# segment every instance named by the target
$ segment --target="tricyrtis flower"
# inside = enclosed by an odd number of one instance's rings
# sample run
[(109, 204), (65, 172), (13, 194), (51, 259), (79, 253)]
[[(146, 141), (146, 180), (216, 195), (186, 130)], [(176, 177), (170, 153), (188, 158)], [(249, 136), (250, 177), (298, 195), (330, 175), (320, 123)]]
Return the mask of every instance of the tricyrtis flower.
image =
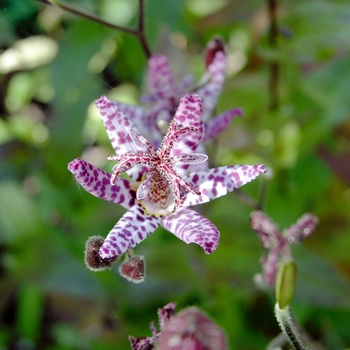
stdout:
[[(136, 198), (143, 201), (143, 205), (149, 214), (160, 214), (159, 207), (163, 209), (161, 213), (171, 212), (175, 210), (180, 206), (182, 197), (185, 196), (186, 192), (191, 192), (197, 195), (201, 194), (190, 182), (186, 182), (179, 173), (180, 168), (176, 169), (176, 165), (199, 164), (205, 162), (208, 158), (205, 154), (193, 153), (193, 151), (201, 141), (204, 129), (201, 119), (201, 106), (199, 97), (196, 95), (188, 95), (181, 104), (158, 150), (133, 127), (129, 128), (128, 121), (124, 116), (118, 115), (118, 122), (128, 129), (128, 133), (134, 146), (134, 150), (129, 152), (108, 157), (109, 160), (117, 161), (118, 163), (113, 169), (113, 174), (111, 180), (111, 184), (115, 184), (116, 179), (121, 172), (128, 171), (136, 165), (147, 166), (147, 172), (143, 181), (137, 185)], [(104, 100), (97, 101), (103, 114), (103, 108), (110, 103)], [(188, 126), (178, 123), (182, 121), (187, 122)], [(111, 130), (114, 131), (114, 125)]]
[(193, 86), (193, 77), (188, 75), (183, 78), (181, 82), (177, 84), (169, 63), (167, 57), (161, 54), (152, 56), (149, 60), (149, 74), (148, 83), (151, 94), (142, 96), (141, 100), (151, 103), (151, 108), (147, 108), (139, 106), (134, 106), (118, 102), (115, 102), (119, 109), (124, 112), (143, 134), (155, 145), (159, 145), (172, 118), (183, 95), (190, 91), (196, 93), (202, 98), (203, 108), (203, 114), (202, 118), (205, 124), (205, 133), (203, 138), (203, 142), (207, 142), (213, 139), (220, 133), (227, 128), (230, 122), (235, 116), (243, 114), (242, 110), (238, 108), (231, 109), (220, 114), (211, 119), (225, 80), (226, 62), (226, 56), (223, 43), (220, 38), (214, 38), (208, 45), (205, 61), (206, 65), (206, 70), (200, 82), (195, 86)]
[(158, 309), (159, 325), (160, 330), (157, 330), (153, 322), (150, 325), (152, 336), (144, 337), (137, 337), (129, 336), (130, 344), (132, 350), (149, 350), (153, 349), (166, 350), (223, 350), (227, 349), (227, 342), (226, 337), (222, 329), (210, 319), (202, 311), (195, 307), (188, 307), (182, 310), (174, 316), (176, 303), (172, 302), (161, 309)]
[(267, 252), (265, 257), (260, 260), (263, 270), (263, 278), (265, 282), (274, 287), (279, 264), (282, 261), (287, 263), (292, 260), (290, 245), (293, 244), (298, 244), (312, 233), (318, 223), (318, 219), (315, 215), (308, 213), (299, 218), (295, 224), (284, 230), (280, 233), (275, 223), (262, 211), (255, 211), (251, 213), (251, 225), (258, 235), (262, 242)]
[[(194, 153), (203, 138), (204, 130), (202, 119), (202, 104), (199, 96), (190, 94), (183, 97), (161, 145), (158, 150), (143, 136), (139, 132), (128, 118), (106, 97), (101, 97), (97, 102), (107, 132), (116, 154), (108, 158), (118, 162), (114, 167), (112, 175), (80, 159), (73, 160), (68, 167), (82, 186), (89, 192), (97, 197), (122, 205), (128, 210), (109, 233), (99, 251), (101, 258), (106, 259), (122, 254), (136, 246), (156, 229), (158, 225), (162, 225), (186, 243), (198, 243), (208, 255), (215, 250), (219, 241), (219, 232), (213, 223), (196, 212), (186, 207), (207, 202), (230, 192), (250, 181), (266, 170), (265, 165), (240, 165), (215, 168), (188, 174), (189, 165), (206, 161), (206, 155)], [(131, 181), (120, 177), (118, 173), (128, 171)]]

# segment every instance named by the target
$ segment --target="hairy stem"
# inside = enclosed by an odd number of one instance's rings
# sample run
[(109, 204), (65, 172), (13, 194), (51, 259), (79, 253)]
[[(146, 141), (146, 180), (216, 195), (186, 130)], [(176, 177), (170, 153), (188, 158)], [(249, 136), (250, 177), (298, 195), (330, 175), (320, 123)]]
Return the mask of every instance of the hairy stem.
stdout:
[(292, 317), (290, 311), (289, 306), (282, 309), (280, 308), (278, 303), (276, 303), (275, 308), (275, 315), (281, 329), (287, 338), (288, 340), (295, 350), (313, 350), (307, 346), (301, 341), (300, 336), (296, 328), (293, 323)]

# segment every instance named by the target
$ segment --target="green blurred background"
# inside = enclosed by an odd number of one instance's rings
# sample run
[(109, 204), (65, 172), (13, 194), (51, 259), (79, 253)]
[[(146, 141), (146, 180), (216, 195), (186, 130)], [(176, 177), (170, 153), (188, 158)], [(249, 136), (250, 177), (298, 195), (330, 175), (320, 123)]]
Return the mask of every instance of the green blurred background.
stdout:
[[(186, 245), (168, 232), (160, 228), (135, 249), (136, 254), (145, 256), (147, 265), (146, 282), (134, 285), (118, 275), (117, 266), (110, 271), (95, 273), (85, 269), (83, 255), (85, 242), (90, 235), (106, 235), (124, 212), (122, 208), (94, 197), (79, 187), (67, 169), (68, 161), (81, 156), (108, 171), (113, 165), (105, 159), (112, 150), (93, 102), (103, 93), (120, 100), (136, 103), (140, 93), (147, 91), (144, 83), (147, 61), (137, 40), (133, 37), (66, 13), (57, 8), (28, 0), (2, 0), (0, 18), (0, 349), (42, 349), (59, 350), (82, 349), (129, 349), (127, 335), (150, 335), (149, 322), (157, 319), (156, 310), (171, 301), (179, 303), (177, 309), (196, 304), (226, 330), (231, 349), (263, 349), (280, 333), (273, 314), (274, 297), (272, 292), (257, 287), (253, 277), (262, 271), (258, 260), (263, 252), (261, 242), (250, 227), (249, 214), (253, 209), (234, 192), (197, 209), (213, 221), (221, 231), (221, 242), (216, 252), (207, 257), (197, 245)], [(226, 40), (229, 63), (226, 83), (218, 104), (218, 112), (237, 106), (244, 108), (245, 116), (233, 121), (231, 125), (208, 150), (214, 165), (249, 163), (264, 163), (271, 169), (269, 177), (262, 177), (241, 190), (256, 199), (265, 195), (263, 208), (281, 229), (289, 226), (305, 212), (313, 212), (321, 219), (315, 233), (292, 251), (299, 270), (296, 295), (292, 304), (294, 315), (310, 336), (328, 349), (350, 349), (350, 11), (350, 3), (346, 1), (280, 1), (277, 8), (278, 28), (275, 47), (270, 42), (267, 3), (253, 0), (239, 1), (231, 0), (147, 0), (146, 5), (146, 28), (153, 52), (167, 54), (178, 78), (191, 71), (198, 79), (204, 71), (203, 48), (214, 34), (220, 34)], [(131, 26), (137, 23), (137, 0), (70, 0), (70, 4), (117, 24)], [(269, 89), (272, 67), (278, 68), (277, 82)]]

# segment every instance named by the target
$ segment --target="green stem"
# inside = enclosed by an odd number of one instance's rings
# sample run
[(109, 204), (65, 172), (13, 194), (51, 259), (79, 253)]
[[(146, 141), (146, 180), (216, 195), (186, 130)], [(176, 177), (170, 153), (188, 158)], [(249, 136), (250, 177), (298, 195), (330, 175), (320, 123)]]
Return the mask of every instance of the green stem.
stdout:
[(295, 350), (312, 350), (311, 348), (307, 346), (301, 341), (299, 333), (297, 332), (296, 328), (293, 323), (292, 317), (290, 311), (289, 306), (286, 307), (282, 309), (280, 308), (278, 303), (276, 303), (275, 308), (275, 315), (281, 329), (286, 336), (288, 340)]
[[(269, 107), (271, 111), (277, 110), (279, 103), (278, 92), (279, 70), (279, 65), (276, 61), (270, 63), (270, 79), (269, 83), (270, 97), (270, 105)], [(277, 0), (268, 0), (268, 10), (270, 26), (269, 31), (269, 43), (272, 48), (275, 49), (277, 48), (277, 38), (278, 34), (277, 19), (277, 14), (276, 16), (277, 8)]]

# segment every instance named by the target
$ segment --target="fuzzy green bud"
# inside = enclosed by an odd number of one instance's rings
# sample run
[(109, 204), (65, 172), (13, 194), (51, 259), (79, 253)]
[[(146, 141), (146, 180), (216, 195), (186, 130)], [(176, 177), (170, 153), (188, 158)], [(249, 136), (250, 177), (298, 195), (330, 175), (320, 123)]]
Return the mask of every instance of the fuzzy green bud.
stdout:
[(276, 299), (281, 309), (283, 309), (290, 304), (293, 298), (295, 290), (297, 270), (297, 267), (294, 261), (284, 262), (280, 262), (276, 280), (276, 288), (275, 286)]

